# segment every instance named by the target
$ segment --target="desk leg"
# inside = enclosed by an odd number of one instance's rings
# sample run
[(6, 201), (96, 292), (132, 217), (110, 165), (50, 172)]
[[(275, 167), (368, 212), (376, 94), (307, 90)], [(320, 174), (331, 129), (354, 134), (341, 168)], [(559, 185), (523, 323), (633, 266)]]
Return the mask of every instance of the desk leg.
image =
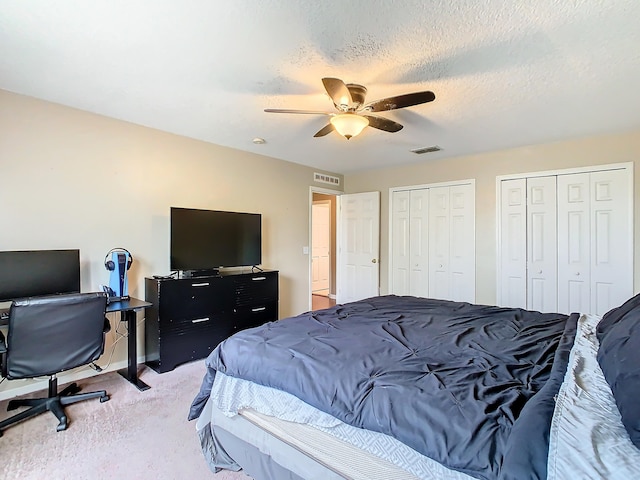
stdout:
[(123, 320), (126, 320), (128, 332), (128, 336), (127, 340), (128, 346), (128, 368), (119, 370), (118, 373), (134, 385), (141, 391), (149, 389), (149, 386), (138, 378), (137, 367), (137, 316), (135, 310), (129, 310), (121, 312)]

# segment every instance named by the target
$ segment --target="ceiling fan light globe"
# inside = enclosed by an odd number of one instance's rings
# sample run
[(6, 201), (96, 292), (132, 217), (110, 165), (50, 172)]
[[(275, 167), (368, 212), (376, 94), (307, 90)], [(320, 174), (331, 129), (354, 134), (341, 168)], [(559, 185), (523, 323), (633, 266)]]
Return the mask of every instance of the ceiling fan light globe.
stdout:
[(369, 120), (365, 117), (352, 113), (345, 113), (333, 116), (330, 121), (337, 132), (346, 138), (349, 139), (360, 134), (365, 127), (369, 125)]

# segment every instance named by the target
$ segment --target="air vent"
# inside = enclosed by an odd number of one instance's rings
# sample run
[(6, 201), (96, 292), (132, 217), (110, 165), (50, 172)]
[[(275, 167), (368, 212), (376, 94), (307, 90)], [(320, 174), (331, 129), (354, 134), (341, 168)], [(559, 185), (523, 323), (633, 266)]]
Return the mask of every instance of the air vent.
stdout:
[(314, 181), (317, 182), (329, 184), (339, 186), (340, 184), (340, 178), (335, 176), (320, 173), (314, 172)]
[(440, 151), (443, 149), (435, 144), (434, 146), (418, 148), (410, 151), (416, 154), (422, 154), (435, 152)]

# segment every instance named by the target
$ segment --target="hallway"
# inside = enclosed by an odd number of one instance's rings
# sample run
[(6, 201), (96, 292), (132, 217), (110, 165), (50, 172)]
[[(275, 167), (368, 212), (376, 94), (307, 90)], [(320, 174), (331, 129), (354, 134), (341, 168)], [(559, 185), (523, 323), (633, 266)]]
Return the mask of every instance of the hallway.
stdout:
[(336, 305), (336, 300), (327, 296), (312, 294), (312, 309), (313, 311), (322, 309), (329, 308)]

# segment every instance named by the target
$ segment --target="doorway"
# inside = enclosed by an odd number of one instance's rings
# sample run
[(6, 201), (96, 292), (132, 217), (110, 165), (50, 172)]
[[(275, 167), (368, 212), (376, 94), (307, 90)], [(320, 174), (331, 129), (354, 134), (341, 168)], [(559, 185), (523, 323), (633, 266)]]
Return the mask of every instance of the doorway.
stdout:
[(310, 244), (310, 306), (312, 311), (331, 307), (336, 304), (336, 253), (337, 209), (337, 194), (327, 190), (319, 191), (311, 190)]

